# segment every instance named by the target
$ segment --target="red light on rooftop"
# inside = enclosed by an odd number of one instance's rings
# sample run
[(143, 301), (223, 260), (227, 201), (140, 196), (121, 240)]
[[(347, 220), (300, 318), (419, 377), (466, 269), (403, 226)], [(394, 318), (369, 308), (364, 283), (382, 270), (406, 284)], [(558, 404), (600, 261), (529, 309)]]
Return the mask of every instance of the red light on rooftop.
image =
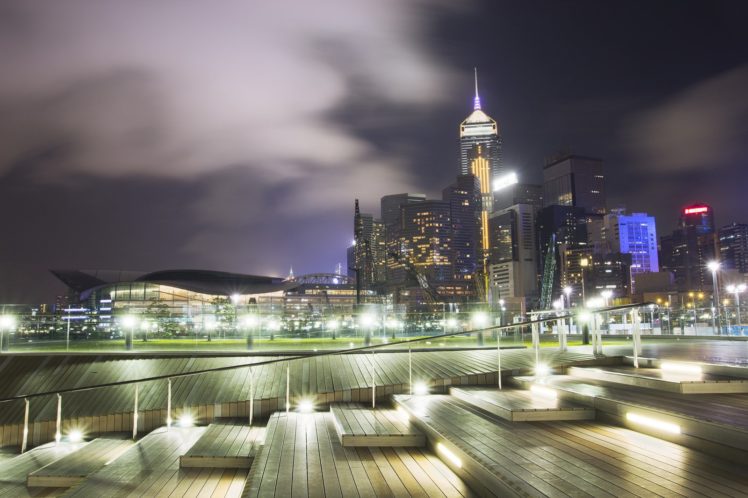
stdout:
[(684, 214), (688, 215), (689, 214), (694, 214), (705, 213), (709, 211), (709, 207), (707, 206), (694, 206), (696, 207), (692, 207), (684, 209)]

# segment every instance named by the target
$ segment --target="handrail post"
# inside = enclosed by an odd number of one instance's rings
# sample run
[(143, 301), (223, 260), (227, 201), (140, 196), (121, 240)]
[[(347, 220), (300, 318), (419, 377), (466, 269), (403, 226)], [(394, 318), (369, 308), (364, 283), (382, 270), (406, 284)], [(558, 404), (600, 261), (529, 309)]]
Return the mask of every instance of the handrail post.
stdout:
[(375, 353), (372, 349), (372, 408), (375, 408), (376, 404), (376, 373), (374, 359), (374, 355)]
[(29, 413), (29, 402), (28, 398), (24, 398), (24, 423), (21, 450), (22, 455), (26, 450), (27, 446), (29, 429), (28, 425)]
[(56, 425), (55, 440), (58, 445), (61, 438), (61, 409), (62, 403), (61, 396), (58, 392), (57, 397), (57, 404)]
[(251, 426), (253, 422), (253, 418), (254, 390), (254, 376), (251, 366), (249, 370), (250, 374), (249, 400), (249, 425)]
[(498, 386), (501, 391), (502, 388), (501, 364), (501, 350), (500, 345), (501, 333), (500, 329), (497, 334), (497, 360), (498, 366), (497, 372), (498, 382)]
[(539, 354), (540, 344), (540, 326), (538, 322), (532, 323), (531, 327), (532, 337), (532, 341), (533, 347), (535, 351), (535, 360), (536, 370), (540, 362)]
[(290, 407), (290, 363), (291, 362), (287, 363), (286, 388), (286, 413), (289, 413)]
[(172, 424), (172, 379), (168, 379), (167, 398), (167, 416), (166, 420), (167, 424), (167, 430), (169, 430)]
[(136, 439), (137, 435), (138, 425), (138, 412), (139, 390), (139, 385), (135, 384), (134, 408), (133, 413), (133, 420), (132, 439)]
[(413, 395), (413, 391), (412, 370), (412, 354), (411, 345), (409, 341), (408, 346), (408, 358), (409, 380), (409, 386), (410, 394)]

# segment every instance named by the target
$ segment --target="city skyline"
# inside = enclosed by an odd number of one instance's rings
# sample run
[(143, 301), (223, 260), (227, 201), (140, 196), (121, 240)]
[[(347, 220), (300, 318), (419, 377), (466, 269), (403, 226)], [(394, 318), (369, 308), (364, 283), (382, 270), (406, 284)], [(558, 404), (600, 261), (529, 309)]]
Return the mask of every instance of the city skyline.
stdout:
[[(522, 182), (539, 183), (545, 158), (570, 144), (573, 152), (602, 158), (606, 163), (609, 206), (655, 215), (660, 235), (672, 230), (683, 206), (702, 201), (714, 207), (717, 227), (746, 222), (740, 191), (745, 179), (748, 66), (748, 38), (739, 27), (741, 5), (671, 2), (647, 7), (647, 16), (631, 8), (587, 9), (577, 15), (549, 2), (546, 17), (532, 18), (529, 8), (510, 5), (451, 8), (438, 3), (409, 8), (389, 5), (342, 11), (339, 18), (358, 21), (360, 64), (325, 60), (320, 53), (339, 49), (355, 35), (336, 23), (334, 34), (312, 59), (326, 67), (292, 65), (301, 61), (298, 49), (270, 48), (271, 37), (262, 42), (269, 54), (282, 56), (277, 66), (254, 61), (247, 70), (231, 71), (242, 51), (227, 51), (231, 37), (210, 31), (206, 44), (190, 47), (223, 56), (208, 64), (192, 49), (189, 56), (153, 35), (115, 22), (119, 16), (135, 24), (151, 14), (150, 29), (169, 24), (168, 9), (145, 12), (135, 8), (114, 12), (100, 6), (90, 13), (99, 21), (83, 27), (74, 12), (92, 7), (84, 1), (62, 13), (9, 1), (3, 8), (17, 23), (1, 37), (9, 57), (1, 62), (8, 77), (0, 87), (0, 103), (5, 110), (0, 141), (0, 206), (10, 215), (2, 250), (2, 301), (7, 302), (49, 301), (60, 288), (46, 270), (57, 267), (140, 269), (199, 267), (256, 274), (285, 275), (292, 264), (298, 274), (330, 270), (343, 261), (350, 238), (350, 206), (353, 198), (361, 198), (362, 211), (375, 212), (380, 197), (395, 192), (424, 192), (430, 199), (453, 180), (458, 168), (456, 127), (473, 106), (473, 66), (479, 68), (482, 109), (498, 121), (504, 140), (504, 168), (517, 171)], [(283, 26), (304, 42), (329, 29), (329, 20), (315, 16), (303, 30), (292, 22)], [(695, 40), (685, 36), (706, 18), (719, 19), (725, 29)], [(277, 153), (278, 139), (259, 125), (288, 125), (291, 149)], [(600, 43), (591, 43), (581, 34), (555, 41), (565, 22), (578, 26)], [(218, 25), (231, 27), (230, 14), (256, 15), (235, 5), (226, 12), (212, 12)], [(123, 47), (82, 48), (108, 35)], [(382, 65), (382, 36), (398, 55)], [(258, 13), (275, 27), (281, 15), (270, 7)], [(156, 49), (148, 51), (132, 42), (137, 32)], [(388, 39), (381, 28), (405, 12)], [(190, 29), (176, 30), (174, 44), (185, 43)], [(197, 19), (202, 8), (193, 4), (184, 15)], [(288, 85), (286, 79), (306, 75), (303, 86)], [(56, 40), (61, 46), (41, 56), (38, 51)], [(153, 138), (163, 138), (171, 150), (155, 148)], [(162, 100), (165, 83), (173, 91), (173, 100)], [(511, 36), (534, 43), (508, 44)], [(241, 44), (255, 59), (262, 54)], [(266, 78), (256, 78), (258, 68), (266, 69)], [(306, 13), (301, 9), (293, 15), (295, 23)], [(52, 64), (55, 55), (69, 64)], [(66, 32), (80, 34), (64, 42)]]

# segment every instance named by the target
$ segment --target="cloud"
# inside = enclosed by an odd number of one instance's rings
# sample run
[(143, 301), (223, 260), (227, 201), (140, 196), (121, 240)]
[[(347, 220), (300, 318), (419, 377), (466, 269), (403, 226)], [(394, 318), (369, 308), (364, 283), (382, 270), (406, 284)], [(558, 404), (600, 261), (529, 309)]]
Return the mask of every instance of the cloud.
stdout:
[(635, 159), (635, 163), (640, 169), (662, 173), (673, 173), (717, 168), (727, 165), (741, 156), (748, 132), (748, 65), (743, 65), (692, 86), (653, 110), (638, 115), (630, 121), (624, 133), (624, 138)]
[[(321, 209), (324, 203), (311, 202), (309, 188), (295, 187), (311, 183), (332, 204), (350, 198), (357, 181), (400, 190), (395, 182), (408, 182), (401, 161), (379, 150), (330, 117), (341, 107), (357, 97), (355, 81), (366, 81), (365, 98), (377, 103), (426, 108), (449, 97), (450, 74), (421, 45), (426, 3), (389, 0), (349, 0), (248, 2), (244, 0), (221, 1), (108, 2), (73, 0), (62, 3), (5, 2), (4, 12), (14, 20), (15, 29), (0, 32), (2, 82), (0, 99), (0, 175), (22, 166), (33, 167), (37, 179), (54, 180), (78, 174), (115, 178), (130, 175), (200, 181), (228, 168), (243, 167), (260, 191), (288, 185), (306, 209)], [(201, 205), (210, 206), (215, 193), (209, 188)]]

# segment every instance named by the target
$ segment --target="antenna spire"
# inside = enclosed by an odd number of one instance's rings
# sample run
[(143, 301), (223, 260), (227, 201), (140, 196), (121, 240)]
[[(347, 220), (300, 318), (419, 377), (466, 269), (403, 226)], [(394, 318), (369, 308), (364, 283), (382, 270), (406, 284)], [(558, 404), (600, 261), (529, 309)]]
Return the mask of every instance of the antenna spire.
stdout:
[(474, 70), (475, 93), (474, 100), (474, 110), (480, 110), (481, 106), (480, 99), (478, 91), (478, 86), (477, 67), (475, 67)]

